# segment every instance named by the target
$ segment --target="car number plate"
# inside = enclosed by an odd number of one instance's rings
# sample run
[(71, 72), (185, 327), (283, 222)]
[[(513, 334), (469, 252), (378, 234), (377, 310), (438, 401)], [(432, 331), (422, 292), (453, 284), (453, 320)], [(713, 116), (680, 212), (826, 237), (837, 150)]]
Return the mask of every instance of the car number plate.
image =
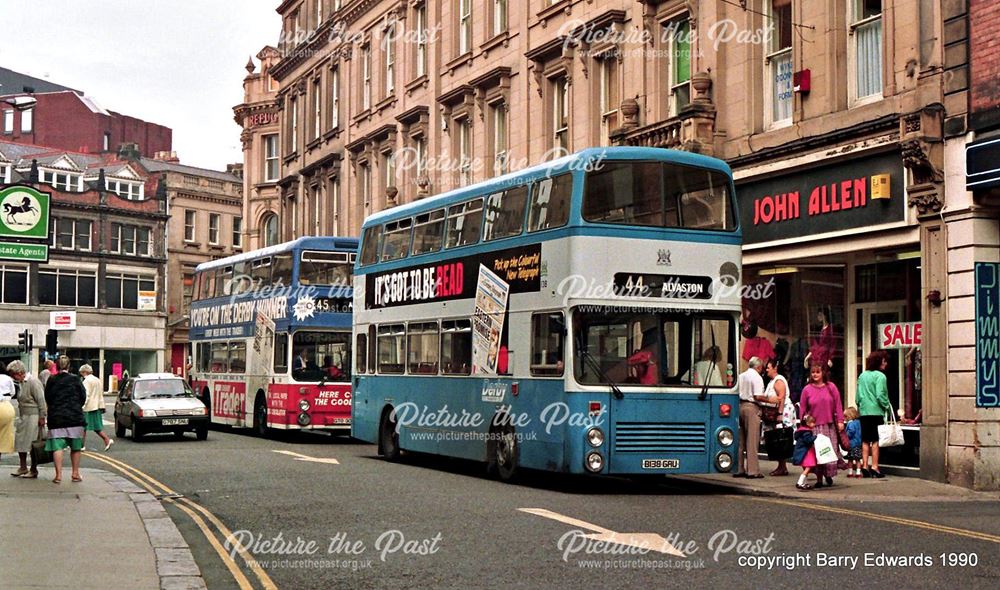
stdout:
[(641, 465), (642, 469), (679, 469), (679, 459), (643, 459)]
[(190, 421), (186, 418), (180, 418), (166, 419), (166, 418), (161, 421), (164, 426), (183, 425), (187, 425)]

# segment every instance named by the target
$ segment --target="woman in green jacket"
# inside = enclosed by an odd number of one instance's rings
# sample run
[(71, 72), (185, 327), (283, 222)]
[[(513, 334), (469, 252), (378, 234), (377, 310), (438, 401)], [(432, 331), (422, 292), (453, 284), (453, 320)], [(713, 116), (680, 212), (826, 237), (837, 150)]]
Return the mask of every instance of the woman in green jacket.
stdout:
[[(856, 401), (860, 417), (862, 445), (862, 460), (861, 464), (863, 477), (884, 478), (879, 469), (879, 442), (878, 427), (883, 424), (883, 419), (887, 412), (893, 412), (888, 398), (887, 379), (884, 372), (888, 365), (888, 354), (884, 351), (874, 351), (866, 358), (866, 370), (858, 377)], [(867, 469), (869, 456), (871, 457), (871, 469)]]

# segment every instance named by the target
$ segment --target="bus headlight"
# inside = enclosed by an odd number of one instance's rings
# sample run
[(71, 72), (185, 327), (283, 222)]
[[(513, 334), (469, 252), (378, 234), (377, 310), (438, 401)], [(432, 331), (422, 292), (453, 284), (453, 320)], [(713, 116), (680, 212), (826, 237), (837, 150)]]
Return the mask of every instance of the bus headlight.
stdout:
[(300, 426), (307, 426), (310, 424), (311, 420), (310, 416), (303, 412), (298, 415), (297, 421)]
[(715, 463), (718, 470), (722, 472), (727, 472), (731, 469), (733, 460), (732, 456), (727, 452), (720, 452), (716, 457)]
[(604, 434), (600, 429), (596, 427), (591, 427), (587, 432), (587, 440), (590, 445), (594, 447), (599, 447), (603, 444), (605, 439)]
[(723, 446), (727, 447), (732, 445), (734, 441), (734, 434), (732, 430), (728, 428), (724, 428), (718, 431), (717, 437), (719, 444)]
[(305, 412), (309, 410), (311, 406), (309, 401), (306, 399), (301, 399), (298, 404), (299, 407), (302, 412)]
[(596, 452), (591, 452), (586, 456), (585, 465), (586, 469), (591, 472), (596, 473), (600, 472), (603, 468), (603, 464), (604, 460), (601, 454), (595, 451)]

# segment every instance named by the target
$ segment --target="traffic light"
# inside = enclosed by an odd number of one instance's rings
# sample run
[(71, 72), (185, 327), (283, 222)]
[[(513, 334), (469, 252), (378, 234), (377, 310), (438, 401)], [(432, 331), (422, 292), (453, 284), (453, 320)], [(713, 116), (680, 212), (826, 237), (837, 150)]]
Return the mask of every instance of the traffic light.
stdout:
[(32, 335), (29, 330), (26, 330), (19, 334), (19, 351), (22, 353), (30, 353), (32, 346)]
[(46, 335), (46, 354), (53, 355), (57, 354), (58, 348), (58, 331), (51, 329), (49, 329)]

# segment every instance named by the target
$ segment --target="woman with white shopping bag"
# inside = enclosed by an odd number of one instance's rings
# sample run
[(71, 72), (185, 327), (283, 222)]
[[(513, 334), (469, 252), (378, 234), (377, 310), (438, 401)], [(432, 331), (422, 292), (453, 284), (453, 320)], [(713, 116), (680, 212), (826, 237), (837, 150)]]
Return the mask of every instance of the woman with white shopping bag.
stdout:
[[(838, 432), (844, 429), (843, 408), (840, 393), (836, 386), (826, 378), (826, 367), (813, 363), (810, 369), (810, 381), (803, 390), (800, 400), (800, 411), (802, 415), (811, 414), (816, 420), (815, 433), (819, 442), (821, 434), (831, 441), (838, 440)], [(842, 459), (838, 445), (832, 444), (835, 459), (831, 462), (825, 462), (820, 459), (819, 448), (816, 449), (818, 465), (815, 470), (818, 480), (815, 488), (829, 487), (833, 485), (833, 478), (837, 475), (838, 464)]]
[[(888, 398), (887, 379), (884, 372), (888, 365), (888, 354), (884, 351), (874, 351), (866, 358), (866, 370), (859, 375), (857, 383), (856, 401), (860, 417), (862, 445), (862, 453), (861, 468), (863, 477), (884, 478), (879, 469), (879, 431), (883, 423), (883, 416), (887, 415), (892, 416), (893, 411)], [(869, 456), (872, 464), (869, 470)]]

